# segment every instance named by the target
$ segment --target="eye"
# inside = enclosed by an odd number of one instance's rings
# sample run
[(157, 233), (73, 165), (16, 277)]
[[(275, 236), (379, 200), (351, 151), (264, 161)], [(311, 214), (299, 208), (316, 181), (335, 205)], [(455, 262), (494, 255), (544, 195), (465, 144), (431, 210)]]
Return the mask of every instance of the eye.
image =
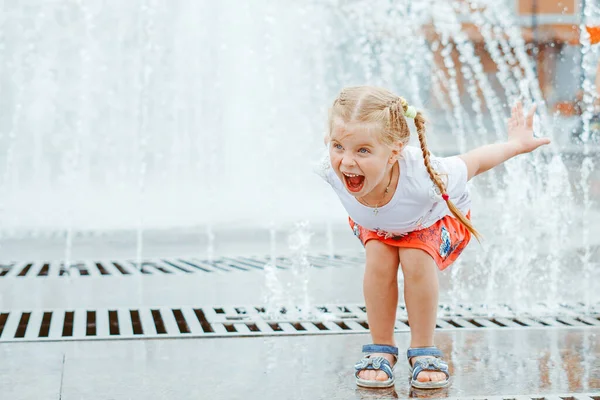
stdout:
[(342, 149), (342, 147), (339, 143), (335, 143), (334, 145), (333, 143), (333, 147), (336, 149)]
[(365, 148), (360, 148), (359, 150), (359, 154), (360, 153), (366, 154), (369, 153), (369, 150)]

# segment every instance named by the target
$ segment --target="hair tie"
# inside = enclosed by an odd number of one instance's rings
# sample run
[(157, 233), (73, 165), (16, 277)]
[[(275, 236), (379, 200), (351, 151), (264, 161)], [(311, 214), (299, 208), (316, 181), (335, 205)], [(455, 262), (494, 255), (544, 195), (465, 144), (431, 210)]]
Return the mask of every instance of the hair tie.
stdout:
[(408, 118), (414, 119), (416, 117), (417, 113), (417, 111), (415, 107), (411, 106), (407, 106), (406, 110), (404, 112), (404, 116)]
[(443, 195), (442, 193), (442, 197), (446, 202), (450, 199), (449, 198), (448, 194), (444, 193)]

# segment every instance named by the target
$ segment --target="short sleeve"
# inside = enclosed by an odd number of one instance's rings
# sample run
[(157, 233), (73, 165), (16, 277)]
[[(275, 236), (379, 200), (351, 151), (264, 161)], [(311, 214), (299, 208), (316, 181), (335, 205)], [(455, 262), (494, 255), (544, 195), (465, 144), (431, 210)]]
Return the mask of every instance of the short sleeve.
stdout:
[(441, 177), (446, 186), (446, 191), (451, 199), (460, 198), (464, 193), (468, 191), (467, 184), (467, 179), (468, 175), (467, 166), (461, 158), (457, 156), (454, 156), (441, 158), (435, 157), (431, 158), (431, 162), (433, 167)]
[(334, 173), (331, 167), (331, 161), (330, 163), (329, 152), (326, 148), (321, 155), (320, 159), (314, 164), (313, 171), (328, 183), (333, 186), (335, 185)]

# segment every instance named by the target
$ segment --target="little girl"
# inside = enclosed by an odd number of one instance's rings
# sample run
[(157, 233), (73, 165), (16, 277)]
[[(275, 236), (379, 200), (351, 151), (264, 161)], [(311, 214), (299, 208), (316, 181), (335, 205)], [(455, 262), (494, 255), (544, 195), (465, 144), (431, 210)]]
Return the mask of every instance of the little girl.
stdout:
[[(440, 158), (429, 155), (425, 137), (425, 121), (422, 114), (400, 97), (382, 88), (363, 86), (344, 88), (334, 102), (329, 117), (329, 131), (325, 139), (329, 149), (329, 161), (323, 175), (339, 197), (349, 216), (350, 226), (365, 248), (366, 260), (364, 291), (368, 322), (373, 343), (363, 346), (364, 357), (355, 365), (356, 384), (363, 387), (392, 387), (395, 381), (393, 370), (399, 353), (393, 336), (398, 298), (397, 274), (400, 263), (404, 276), (404, 295), (410, 325), (411, 341), (407, 353), (411, 386), (419, 388), (440, 388), (449, 385), (448, 367), (440, 350), (434, 346), (434, 333), (438, 303), (438, 280), (436, 267), (442, 271), (456, 260), (473, 235), (479, 239), (479, 235), (470, 221), (470, 200), (467, 183), (471, 178), (488, 170), (519, 154), (530, 152), (542, 145), (550, 143), (548, 138), (534, 138), (532, 126), (535, 106), (525, 119), (520, 102), (513, 108), (508, 124), (508, 138), (506, 142), (483, 146), (459, 156)], [(406, 119), (414, 119), (421, 148), (408, 146), (410, 131)]]

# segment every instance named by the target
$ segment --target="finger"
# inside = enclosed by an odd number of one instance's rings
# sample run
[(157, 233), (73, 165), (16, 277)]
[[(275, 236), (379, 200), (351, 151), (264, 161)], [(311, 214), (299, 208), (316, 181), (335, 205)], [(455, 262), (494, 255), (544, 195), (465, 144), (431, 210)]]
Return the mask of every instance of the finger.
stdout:
[(522, 103), (519, 101), (517, 104), (517, 108), (516, 112), (517, 122), (520, 126), (521, 125), (524, 123), (523, 110)]
[(551, 139), (546, 137), (541, 137), (543, 138), (536, 138), (536, 147), (541, 147), (539, 146), (547, 145), (551, 143)]
[(511, 109), (511, 118), (516, 118), (517, 112), (518, 103), (519, 102), (515, 103)]
[(534, 104), (531, 108), (528, 114), (526, 119), (526, 123), (527, 127), (532, 127), (533, 125), (533, 121), (536, 109), (537, 109), (537, 104)]

